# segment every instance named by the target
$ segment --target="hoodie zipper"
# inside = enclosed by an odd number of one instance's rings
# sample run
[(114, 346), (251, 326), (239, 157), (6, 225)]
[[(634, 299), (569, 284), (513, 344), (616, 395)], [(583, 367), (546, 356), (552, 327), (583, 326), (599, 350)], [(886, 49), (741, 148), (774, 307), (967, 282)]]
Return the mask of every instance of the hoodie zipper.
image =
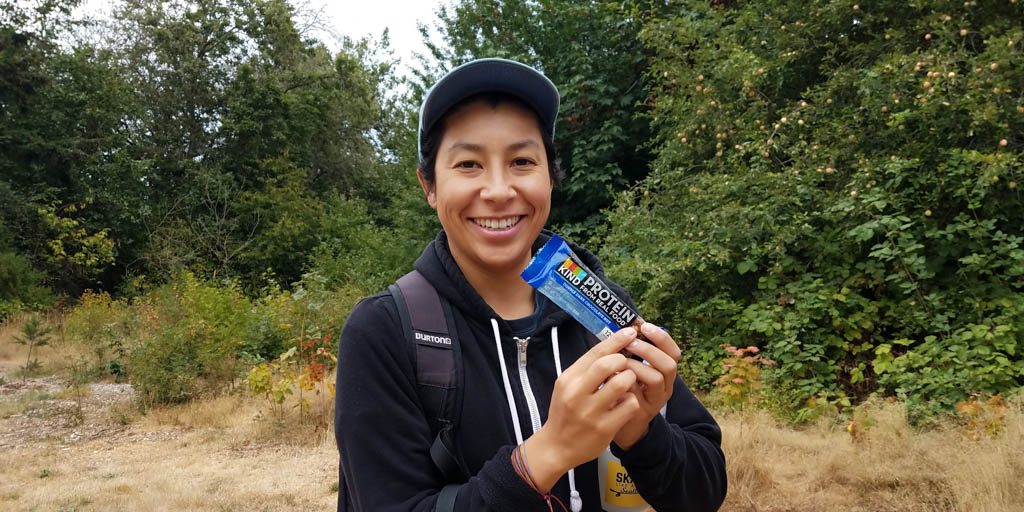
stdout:
[(521, 386), (526, 399), (529, 411), (533, 433), (536, 433), (541, 427), (541, 423), (538, 406), (527, 376), (527, 350), (531, 337), (522, 338), (512, 337), (516, 342), (518, 350), (518, 367)]

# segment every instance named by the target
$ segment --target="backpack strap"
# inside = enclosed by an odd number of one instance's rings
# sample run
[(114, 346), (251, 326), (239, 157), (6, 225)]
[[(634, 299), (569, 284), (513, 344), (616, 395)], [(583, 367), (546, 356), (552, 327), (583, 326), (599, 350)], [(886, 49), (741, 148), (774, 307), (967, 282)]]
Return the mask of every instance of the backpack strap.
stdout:
[[(432, 431), (436, 436), (430, 448), (430, 456), (448, 484), (466, 481), (469, 477), (451, 448), (454, 428), (454, 419), (459, 417), (462, 402), (460, 392), (463, 377), (461, 351), (450, 305), (419, 272), (413, 270), (388, 288), (395, 300), (404, 331), (415, 352), (418, 391)], [(438, 501), (438, 510), (450, 510), (454, 505), (455, 489), (448, 489)]]

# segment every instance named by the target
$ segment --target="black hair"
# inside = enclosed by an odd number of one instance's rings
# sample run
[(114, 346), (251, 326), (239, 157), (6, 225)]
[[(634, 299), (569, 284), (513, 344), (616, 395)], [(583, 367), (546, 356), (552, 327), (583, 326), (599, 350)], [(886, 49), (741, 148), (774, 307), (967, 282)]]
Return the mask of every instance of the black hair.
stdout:
[(436, 178), (436, 160), (439, 146), (444, 134), (448, 118), (454, 113), (466, 106), (477, 101), (483, 101), (493, 108), (501, 104), (510, 104), (524, 109), (533, 113), (539, 127), (548, 165), (549, 175), (556, 189), (560, 186), (563, 178), (563, 174), (558, 164), (551, 131), (551, 127), (544, 126), (535, 110), (519, 97), (505, 93), (491, 91), (470, 96), (462, 100), (449, 109), (424, 135), (422, 143), (422, 154), (420, 158), (418, 170), (426, 182), (432, 185)]

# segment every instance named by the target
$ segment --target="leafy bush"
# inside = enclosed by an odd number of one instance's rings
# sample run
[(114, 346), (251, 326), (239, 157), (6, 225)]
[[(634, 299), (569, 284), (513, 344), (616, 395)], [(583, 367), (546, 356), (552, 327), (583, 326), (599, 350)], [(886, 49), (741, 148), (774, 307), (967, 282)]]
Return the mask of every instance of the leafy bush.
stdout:
[(143, 404), (184, 402), (202, 393), (216, 391), (234, 383), (243, 370), (238, 354), (256, 319), (249, 300), (232, 284), (218, 287), (200, 281), (191, 274), (183, 273), (175, 280), (138, 299), (134, 306), (140, 318), (139, 339), (128, 355), (128, 374)]
[(873, 2), (858, 6), (840, 2), (711, 2), (679, 1), (681, 15), (650, 21), (641, 35), (655, 55), (652, 73), (658, 158), (649, 177), (636, 189), (620, 196), (609, 215), (612, 225), (603, 254), (609, 270), (640, 299), (644, 313), (684, 333), (684, 369), (695, 386), (709, 387), (716, 377), (718, 345), (758, 346), (779, 365), (764, 380), (789, 382), (795, 403), (819, 396), (831, 401), (862, 398), (874, 392), (903, 396), (918, 412), (949, 411), (972, 391), (990, 394), (1024, 386), (1024, 357), (1020, 343), (1024, 323), (1024, 204), (1018, 187), (1024, 170), (1024, 104), (1020, 98), (1024, 85), (1024, 3)]
[(736, 408), (741, 408), (755, 404), (761, 400), (760, 391), (763, 387), (763, 382), (761, 376), (762, 367), (769, 367), (775, 365), (774, 361), (762, 357), (758, 348), (753, 346), (743, 348), (739, 348), (729, 345), (721, 345), (728, 355), (721, 364), (723, 372), (715, 383), (725, 405)]
[(89, 367), (81, 370), (91, 376), (111, 372), (118, 378), (126, 378), (135, 386), (142, 405), (183, 402), (207, 392), (215, 392), (234, 385), (252, 365), (275, 360), (290, 349), (311, 376), (326, 369), (316, 364), (326, 364), (315, 352), (321, 348), (328, 354), (336, 353), (336, 337), (348, 312), (364, 294), (360, 289), (349, 287), (329, 288), (327, 279), (315, 273), (307, 273), (289, 292), (271, 284), (257, 300), (251, 302), (232, 281), (216, 285), (184, 272), (166, 285), (154, 288), (130, 302), (112, 299), (108, 294), (87, 292), (68, 314), (65, 325), (68, 338), (85, 346), (95, 356)]
[(43, 273), (34, 269), (28, 259), (13, 252), (0, 252), (0, 322), (9, 316), (25, 309), (35, 309), (47, 306), (54, 302), (54, 298), (51, 292), (43, 284), (45, 277)]
[[(289, 349), (300, 345), (303, 340), (324, 338), (328, 334), (338, 334), (348, 313), (365, 293), (360, 289), (352, 287), (330, 288), (328, 279), (315, 272), (304, 274), (301, 281), (294, 284), (291, 291), (270, 287), (254, 304), (254, 323), (239, 351), (252, 361), (266, 361), (273, 360)], [(336, 353), (336, 337), (330, 339), (332, 353)]]
[[(251, 393), (256, 396), (262, 396), (270, 402), (279, 421), (283, 421), (285, 402), (298, 391), (298, 397), (295, 406), (299, 408), (300, 418), (304, 420), (309, 416), (316, 432), (327, 431), (329, 424), (330, 400), (335, 394), (334, 383), (328, 380), (329, 372), (336, 366), (337, 358), (329, 347), (334, 344), (331, 335), (329, 334), (320, 339), (311, 338), (288, 350), (275, 360), (261, 363), (250, 369), (246, 381)], [(314, 404), (304, 393), (312, 393), (315, 400)]]
[(66, 336), (76, 342), (83, 344), (94, 358), (90, 364), (91, 368), (82, 368), (87, 373), (98, 374), (112, 374), (119, 381), (125, 377), (125, 359), (132, 340), (138, 333), (138, 325), (134, 310), (125, 301), (112, 299), (108, 293), (87, 291), (81, 297), (79, 302), (67, 315), (64, 322)]
[(313, 255), (313, 270), (333, 286), (355, 286), (370, 293), (382, 290), (410, 269), (429, 239), (417, 233), (410, 233), (405, 230), (375, 226), (364, 202), (352, 200), (340, 200), (332, 207), (329, 218), (324, 221), (326, 232), (323, 241)]
[(956, 404), (956, 410), (961, 419), (965, 435), (974, 440), (985, 438), (993, 438), (1002, 434), (1006, 429), (1006, 419), (1007, 407), (1005, 402), (999, 394), (992, 395), (986, 399), (974, 392), (969, 399)]

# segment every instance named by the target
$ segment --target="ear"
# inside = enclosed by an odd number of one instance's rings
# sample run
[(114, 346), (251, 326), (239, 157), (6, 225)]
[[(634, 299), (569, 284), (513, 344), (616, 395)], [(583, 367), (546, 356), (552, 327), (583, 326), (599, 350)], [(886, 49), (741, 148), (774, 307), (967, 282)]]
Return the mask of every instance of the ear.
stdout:
[(424, 193), (428, 203), (435, 211), (437, 207), (435, 184), (427, 181), (424, 177), (420, 169), (417, 169), (416, 173), (420, 186)]

